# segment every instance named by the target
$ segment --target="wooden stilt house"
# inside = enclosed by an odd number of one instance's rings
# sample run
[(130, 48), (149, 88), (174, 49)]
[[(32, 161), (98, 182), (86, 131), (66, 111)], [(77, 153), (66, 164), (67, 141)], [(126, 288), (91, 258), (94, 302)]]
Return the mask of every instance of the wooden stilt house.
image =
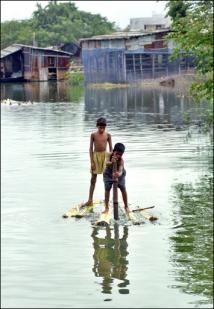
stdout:
[(55, 50), (50, 48), (44, 48), (32, 46), (23, 45), (19, 44), (13, 44), (5, 49), (1, 50), (1, 81), (5, 82), (14, 81), (39, 81), (58, 80), (62, 80), (66, 78), (66, 73), (69, 69), (71, 59), (73, 54), (72, 53), (59, 50)]

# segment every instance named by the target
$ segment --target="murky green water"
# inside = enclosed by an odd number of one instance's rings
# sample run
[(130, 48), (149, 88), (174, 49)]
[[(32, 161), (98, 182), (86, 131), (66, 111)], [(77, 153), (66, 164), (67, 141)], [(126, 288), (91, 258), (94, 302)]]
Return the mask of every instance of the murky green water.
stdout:
[[(73, 89), (59, 83), (2, 84), (2, 98), (23, 101), (20, 105), (14, 102), (10, 104), (1, 104), (1, 185), (2, 281), (2, 308), (213, 308), (213, 271), (213, 249), (212, 158), (210, 137), (201, 133), (198, 126), (193, 125), (189, 128), (183, 127), (183, 113), (189, 112), (192, 120), (198, 120), (198, 111), (192, 101), (184, 96), (178, 96), (170, 89), (155, 90), (143, 89), (115, 89), (111, 90)], [(145, 220), (144, 224), (137, 226), (120, 222), (104, 229), (92, 228), (92, 223), (102, 210), (101, 206), (95, 207), (95, 213), (85, 219), (62, 219), (62, 214), (75, 204), (87, 200), (89, 184), (89, 135), (95, 129), (95, 121), (100, 116), (105, 116), (108, 121), (108, 131), (112, 134), (113, 143), (122, 142), (126, 145), (125, 160), (127, 172), (127, 186), (129, 201), (131, 208), (155, 205), (151, 212), (159, 218), (154, 224)], [(103, 199), (103, 179), (99, 175), (95, 192), (95, 199)], [(157, 124), (166, 120), (175, 125), (173, 129), (158, 129)]]

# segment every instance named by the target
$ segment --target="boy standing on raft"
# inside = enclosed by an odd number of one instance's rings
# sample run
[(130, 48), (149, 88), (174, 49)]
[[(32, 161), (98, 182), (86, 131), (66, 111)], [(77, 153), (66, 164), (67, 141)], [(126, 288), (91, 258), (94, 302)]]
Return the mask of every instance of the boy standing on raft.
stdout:
[(90, 140), (90, 144), (89, 151), (91, 167), (91, 177), (90, 184), (88, 201), (83, 205), (85, 206), (89, 206), (93, 204), (93, 195), (96, 183), (98, 173), (99, 174), (103, 174), (103, 173), (105, 166), (107, 143), (109, 146), (109, 151), (112, 152), (112, 141), (111, 134), (105, 131), (107, 123), (105, 118), (101, 117), (102, 118), (97, 119), (96, 126), (98, 131), (91, 133)]
[[(109, 153), (106, 160), (106, 165), (105, 169), (103, 173), (103, 178), (105, 190), (105, 209), (102, 213), (108, 213), (109, 209), (109, 202), (110, 192), (113, 184), (114, 178), (118, 178), (118, 187), (120, 190), (122, 194), (122, 198), (124, 203), (124, 207), (127, 214), (131, 211), (130, 210), (128, 206), (128, 201), (126, 187), (125, 183), (126, 171), (124, 165), (124, 161), (122, 157), (124, 152), (125, 152), (125, 148), (124, 144), (120, 143), (116, 143), (112, 152)], [(116, 163), (116, 170), (114, 173), (113, 168), (113, 164)]]

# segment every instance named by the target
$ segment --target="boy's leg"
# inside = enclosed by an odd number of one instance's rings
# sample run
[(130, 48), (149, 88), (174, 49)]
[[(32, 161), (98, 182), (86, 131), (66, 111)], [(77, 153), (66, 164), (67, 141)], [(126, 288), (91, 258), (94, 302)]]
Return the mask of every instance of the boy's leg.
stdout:
[(125, 210), (128, 214), (130, 211), (129, 207), (128, 206), (128, 202), (127, 191), (125, 190), (121, 190), (123, 200), (125, 209)]
[(93, 204), (93, 195), (96, 183), (97, 178), (97, 174), (94, 174), (92, 173), (90, 182), (89, 195), (88, 201), (83, 205), (85, 206), (89, 206)]
[(120, 177), (119, 178), (118, 186), (121, 191), (122, 195), (122, 199), (123, 199), (125, 211), (128, 213), (131, 211), (128, 206), (128, 200), (126, 188), (125, 182), (126, 172), (126, 170), (123, 175)]
[(105, 204), (105, 211), (104, 209), (103, 213), (108, 213), (109, 209), (109, 203), (110, 191), (105, 190), (105, 202), (104, 200)]
[(104, 209), (103, 213), (108, 213), (109, 209), (109, 201), (110, 193), (112, 186), (113, 182), (112, 177), (112, 173), (109, 173), (109, 171), (104, 171), (103, 176), (104, 185), (105, 191), (105, 202), (104, 200), (105, 206), (105, 211)]

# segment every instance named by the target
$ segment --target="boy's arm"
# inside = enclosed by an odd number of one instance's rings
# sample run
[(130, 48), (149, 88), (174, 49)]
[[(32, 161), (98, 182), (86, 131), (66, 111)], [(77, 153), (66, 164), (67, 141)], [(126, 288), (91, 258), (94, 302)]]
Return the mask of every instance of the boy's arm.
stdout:
[(118, 177), (120, 177), (122, 175), (124, 167), (124, 162), (122, 158), (118, 169)]
[(90, 160), (92, 164), (93, 162), (93, 151), (94, 137), (93, 133), (91, 133), (90, 141), (89, 152)]
[(112, 165), (112, 162), (110, 160), (111, 152), (110, 152), (106, 154), (106, 163), (105, 161), (106, 166), (108, 166)]
[(112, 141), (111, 134), (108, 133), (108, 140), (109, 146), (109, 150), (111, 153), (113, 149), (112, 145)]

